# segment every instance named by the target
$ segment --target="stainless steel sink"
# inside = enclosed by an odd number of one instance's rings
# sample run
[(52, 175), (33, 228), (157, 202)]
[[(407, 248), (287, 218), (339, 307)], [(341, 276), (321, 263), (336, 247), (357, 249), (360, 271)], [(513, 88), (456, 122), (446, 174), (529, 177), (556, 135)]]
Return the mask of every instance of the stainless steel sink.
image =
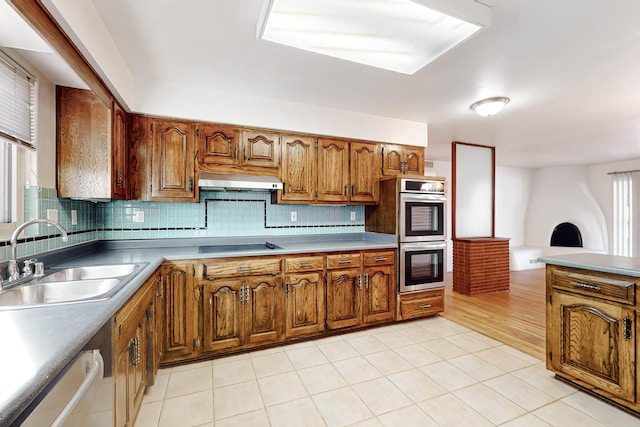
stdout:
[(0, 308), (23, 308), (44, 305), (88, 301), (93, 301), (105, 299), (114, 294), (119, 289), (119, 285), (123, 283), (121, 279), (110, 278), (106, 279), (80, 280), (57, 282), (48, 282), (44, 283), (34, 282), (5, 290), (0, 293)]
[(25, 308), (56, 304), (64, 304), (96, 301), (108, 299), (116, 293), (140, 270), (148, 263), (133, 263), (130, 264), (96, 265), (77, 267), (55, 268), (48, 274), (39, 279), (35, 279), (20, 285), (0, 291), (0, 310)]
[(141, 264), (118, 264), (114, 265), (98, 265), (79, 267), (73, 267), (65, 268), (52, 272), (37, 280), (38, 283), (69, 281), (97, 279), (122, 277), (131, 274), (141, 267)]

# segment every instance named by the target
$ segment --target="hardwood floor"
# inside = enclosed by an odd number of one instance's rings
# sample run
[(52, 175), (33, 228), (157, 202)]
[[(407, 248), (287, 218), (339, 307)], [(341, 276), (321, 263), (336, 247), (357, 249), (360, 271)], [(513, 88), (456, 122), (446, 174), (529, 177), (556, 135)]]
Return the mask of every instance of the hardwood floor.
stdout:
[(510, 291), (493, 293), (475, 296), (467, 296), (452, 291), (452, 274), (448, 273), (445, 291), (445, 310), (442, 316), (511, 346), (541, 360), (545, 360), (545, 268), (531, 270), (515, 271), (510, 271)]

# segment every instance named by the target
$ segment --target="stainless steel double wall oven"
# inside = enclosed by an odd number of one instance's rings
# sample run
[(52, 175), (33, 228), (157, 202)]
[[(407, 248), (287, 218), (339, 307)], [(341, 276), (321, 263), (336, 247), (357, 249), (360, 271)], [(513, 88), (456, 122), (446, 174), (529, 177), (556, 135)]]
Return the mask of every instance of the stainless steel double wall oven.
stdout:
[(366, 223), (366, 230), (387, 233), (395, 233), (398, 239), (399, 249), (399, 263), (398, 280), (400, 293), (443, 288), (445, 280), (447, 247), (446, 242), (446, 214), (447, 204), (444, 178), (435, 177), (400, 177), (381, 181), (381, 204), (376, 207), (367, 208)]

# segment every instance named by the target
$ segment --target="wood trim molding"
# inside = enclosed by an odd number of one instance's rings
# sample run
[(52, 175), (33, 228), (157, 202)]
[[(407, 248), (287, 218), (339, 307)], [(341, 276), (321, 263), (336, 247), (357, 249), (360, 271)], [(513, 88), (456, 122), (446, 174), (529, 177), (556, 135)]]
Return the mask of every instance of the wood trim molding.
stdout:
[(100, 99), (110, 108), (113, 97), (112, 94), (103, 81), (80, 51), (70, 39), (45, 7), (40, 0), (8, 0), (27, 23), (29, 23), (40, 36), (53, 47), (56, 51), (68, 64)]

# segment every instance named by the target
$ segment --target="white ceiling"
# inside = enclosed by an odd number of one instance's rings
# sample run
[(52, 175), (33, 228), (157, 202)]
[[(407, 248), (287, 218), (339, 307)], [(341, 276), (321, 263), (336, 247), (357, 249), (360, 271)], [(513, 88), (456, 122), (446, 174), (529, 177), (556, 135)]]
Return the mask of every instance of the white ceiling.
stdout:
[[(640, 3), (636, 0), (494, 0), (492, 8), (491, 25), (413, 75), (400, 74), (316, 54), (257, 39), (256, 26), (263, 0), (92, 0), (134, 78), (185, 84), (342, 110), (428, 123), (427, 159), (448, 159), (453, 140), (496, 146), (497, 164), (508, 166), (539, 167), (560, 165), (593, 164), (640, 158)], [(508, 96), (512, 101), (498, 116), (483, 118), (475, 115), (468, 107), (475, 101), (490, 96)]]

